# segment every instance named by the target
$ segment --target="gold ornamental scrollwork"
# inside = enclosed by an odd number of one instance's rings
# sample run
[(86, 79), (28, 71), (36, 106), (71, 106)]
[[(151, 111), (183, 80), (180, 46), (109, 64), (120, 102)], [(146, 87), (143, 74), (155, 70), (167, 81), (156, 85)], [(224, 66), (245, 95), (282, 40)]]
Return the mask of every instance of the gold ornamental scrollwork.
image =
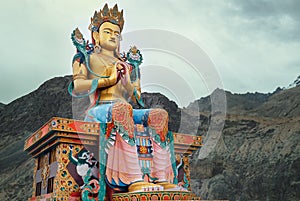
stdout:
[(48, 163), (47, 165), (44, 166), (41, 172), (42, 183), (42, 187), (45, 189), (47, 186), (47, 181), (49, 177), (50, 172), (50, 168)]
[(50, 175), (50, 165), (48, 163), (49, 160), (48, 155), (45, 155), (44, 159), (42, 160), (44, 160), (43, 167), (41, 169), (42, 186), (45, 189), (47, 186), (47, 181)]

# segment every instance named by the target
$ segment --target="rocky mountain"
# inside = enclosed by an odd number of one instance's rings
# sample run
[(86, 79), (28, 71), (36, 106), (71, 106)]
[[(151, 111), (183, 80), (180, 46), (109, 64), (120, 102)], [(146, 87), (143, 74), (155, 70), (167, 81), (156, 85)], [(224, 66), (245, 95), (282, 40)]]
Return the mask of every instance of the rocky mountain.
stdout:
[[(268, 99), (272, 94), (270, 93), (266, 94), (255, 92), (256, 93), (237, 94), (233, 94), (229, 91), (225, 91), (225, 93), (227, 101), (227, 113), (237, 113), (235, 114), (247, 113), (251, 110), (266, 102)], [(211, 110), (211, 100), (210, 96), (207, 96), (193, 102), (188, 105), (187, 109), (190, 110), (198, 110), (202, 112), (210, 112)], [(219, 93), (217, 92), (221, 89), (217, 89), (212, 93)]]
[[(192, 162), (192, 170), (193, 185), (197, 192), (202, 198), (209, 199), (250, 200), (300, 200), (300, 194), (300, 114), (300, 85), (292, 88), (283, 90), (277, 90), (273, 93), (267, 94), (233, 94), (226, 92), (227, 104), (227, 114), (222, 134), (212, 153), (208, 157), (203, 160), (199, 160), (199, 153), (194, 155)], [(195, 104), (199, 104), (199, 108), (203, 108), (202, 104), (206, 102), (206, 108), (210, 99), (207, 97), (193, 102), (188, 108), (193, 111)], [(199, 116), (208, 111), (204, 110), (199, 112)], [(207, 125), (203, 127), (207, 130)]]
[[(204, 159), (198, 159), (200, 152), (193, 155), (191, 162), (192, 174), (192, 186), (195, 193), (205, 199), (254, 200), (300, 200), (300, 176), (299, 172), (300, 166), (300, 111), (299, 107), (300, 93), (300, 86), (289, 89), (280, 90), (267, 94), (256, 93), (236, 94), (225, 92), (227, 101), (227, 113), (222, 134), (213, 151)], [(53, 116), (82, 119), (82, 114), (89, 99), (76, 100), (70, 97), (66, 90), (72, 76), (67, 76), (52, 79), (41, 85), (37, 90), (6, 105), (0, 105), (0, 168), (0, 200), (22, 200), (31, 196), (33, 160), (23, 150), (24, 140)], [(206, 138), (206, 134), (213, 120), (210, 113), (211, 103), (211, 96), (202, 98), (192, 103), (186, 108), (181, 109), (174, 103), (161, 94), (143, 93), (144, 102), (148, 108), (159, 107), (166, 109), (169, 113), (170, 119), (169, 126), (170, 130), (202, 135)]]
[(298, 116), (287, 118), (274, 118), (232, 115), (227, 115), (223, 132), (213, 152), (206, 159), (202, 160), (198, 159), (199, 154), (195, 154), (192, 163), (192, 174), (194, 190), (202, 197), (208, 199), (250, 200), (299, 200), (300, 192), (299, 174), (300, 162), (299, 158), (300, 154), (300, 117)]
[(4, 110), (5, 104), (1, 103), (0, 103), (0, 112), (3, 108)]
[(279, 91), (271, 96), (270, 98), (258, 107), (251, 110), (252, 115), (261, 116), (272, 117), (276, 118), (277, 117), (292, 117), (299, 116), (300, 112), (300, 103), (299, 99), (300, 93), (299, 89), (300, 85), (292, 88), (284, 90)]
[(290, 84), (287, 88), (294, 88), (292, 87), (300, 86), (300, 75), (299, 75), (294, 82)]

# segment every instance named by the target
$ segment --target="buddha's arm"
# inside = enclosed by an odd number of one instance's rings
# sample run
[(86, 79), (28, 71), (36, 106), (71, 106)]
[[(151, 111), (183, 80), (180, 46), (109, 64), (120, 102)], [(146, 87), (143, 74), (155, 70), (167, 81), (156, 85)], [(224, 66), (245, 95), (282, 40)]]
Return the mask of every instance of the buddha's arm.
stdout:
[[(73, 72), (74, 88), (76, 92), (80, 92), (87, 91), (91, 88), (93, 79), (88, 79), (87, 73), (88, 74), (87, 70), (84, 64), (81, 64), (77, 61), (76, 60), (73, 64)], [(108, 78), (99, 78), (98, 83), (98, 88), (102, 88), (110, 86), (115, 85), (117, 81), (117, 72), (116, 68), (112, 68), (112, 69)]]

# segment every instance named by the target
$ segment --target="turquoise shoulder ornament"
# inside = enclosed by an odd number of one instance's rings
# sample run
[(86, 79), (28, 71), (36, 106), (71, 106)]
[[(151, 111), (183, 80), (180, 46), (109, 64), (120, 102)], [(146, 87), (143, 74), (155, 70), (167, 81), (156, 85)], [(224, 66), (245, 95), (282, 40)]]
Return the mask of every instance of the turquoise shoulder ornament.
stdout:
[(102, 76), (92, 71), (90, 67), (90, 54), (93, 52), (94, 48), (93, 44), (88, 44), (83, 37), (82, 33), (80, 32), (78, 28), (77, 28), (72, 32), (71, 37), (71, 39), (73, 43), (77, 50), (77, 54), (76, 54), (73, 60), (74, 62), (75, 57), (79, 54), (83, 57), (82, 59), (85, 64), (88, 71), (92, 74), (100, 78), (107, 78), (110, 76)]
[(90, 67), (90, 54), (93, 52), (94, 48), (93, 44), (88, 44), (90, 43), (86, 42), (78, 28), (77, 28), (72, 32), (71, 37), (71, 39), (73, 43), (76, 48), (77, 52), (74, 57), (72, 63), (76, 62), (74, 61), (78, 59), (79, 59), (80, 63), (80, 64), (84, 63), (86, 67), (89, 72), (97, 77), (98, 77), (98, 79), (94, 79), (90, 90), (89, 93), (80, 95), (76, 95), (74, 92), (74, 83), (72, 82), (71, 81), (68, 87), (68, 91), (71, 96), (78, 98), (86, 97), (93, 93), (94, 93), (97, 88), (99, 78), (107, 78), (110, 76), (102, 76), (92, 71)]
[[(131, 76), (131, 81), (132, 83), (138, 81), (136, 80), (140, 79), (140, 71), (139, 67), (143, 60), (142, 53), (141, 55), (140, 50), (138, 50), (136, 46), (132, 46), (134, 47), (131, 47), (129, 51), (128, 51), (126, 55), (127, 63), (129, 63), (133, 68), (132, 72), (130, 78)], [(138, 89), (134, 88), (134, 93), (133, 91), (136, 100), (140, 106), (144, 107), (144, 105), (141, 95), (139, 98), (137, 90)]]
[(132, 46), (134, 47), (131, 47), (129, 51), (128, 51), (126, 55), (127, 61), (129, 64), (133, 66), (132, 77), (131, 81), (134, 82), (138, 79), (140, 78), (140, 76), (139, 67), (143, 60), (142, 53), (141, 55), (140, 50), (138, 50), (136, 46)]

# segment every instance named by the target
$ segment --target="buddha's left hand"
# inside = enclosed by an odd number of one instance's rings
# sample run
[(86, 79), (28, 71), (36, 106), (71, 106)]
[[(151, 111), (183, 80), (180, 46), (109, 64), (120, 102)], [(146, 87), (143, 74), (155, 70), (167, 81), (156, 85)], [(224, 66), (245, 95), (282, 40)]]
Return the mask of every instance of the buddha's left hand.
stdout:
[(126, 69), (125, 65), (124, 65), (120, 63), (118, 64), (117, 65), (117, 72), (118, 76), (117, 80), (121, 80), (121, 81), (124, 86), (126, 82), (125, 78), (126, 80)]
[(119, 62), (117, 65), (118, 79), (119, 80), (121, 80), (123, 86), (127, 87), (126, 88), (130, 85), (131, 86), (130, 71), (130, 66), (127, 64), (123, 62)]

